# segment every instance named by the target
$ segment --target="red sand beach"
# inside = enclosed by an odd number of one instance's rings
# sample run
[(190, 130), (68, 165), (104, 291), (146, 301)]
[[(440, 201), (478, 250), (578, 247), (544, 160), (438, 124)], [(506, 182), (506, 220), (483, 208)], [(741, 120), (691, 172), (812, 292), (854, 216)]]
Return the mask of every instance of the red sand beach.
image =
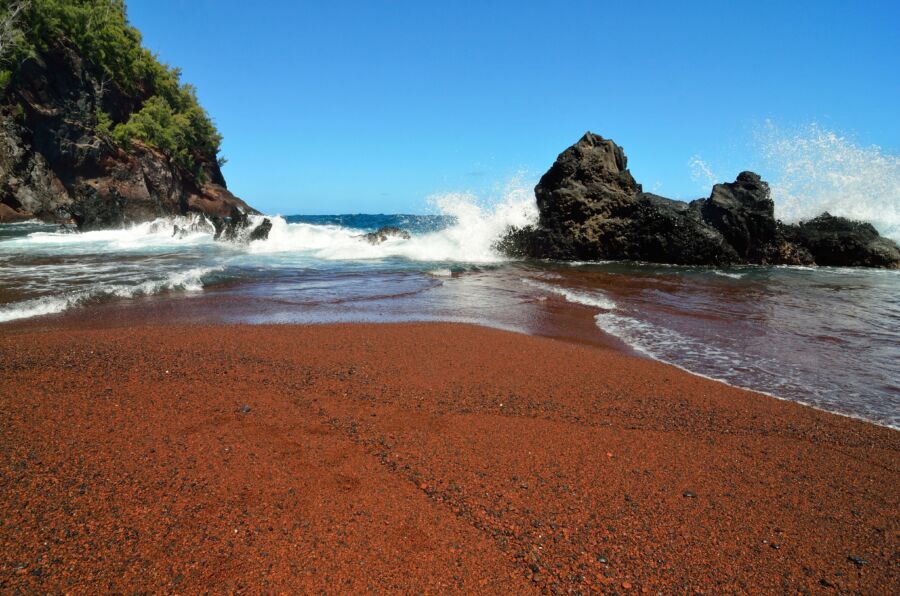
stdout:
[(900, 433), (692, 376), (676, 368), (600, 348), (464, 325), (443, 324), (347, 325), (310, 326), (133, 326), (112, 329), (8, 330), (0, 335), (0, 592), (360, 591), (613, 593), (850, 592), (888, 594), (899, 590), (897, 558), (900, 511)]

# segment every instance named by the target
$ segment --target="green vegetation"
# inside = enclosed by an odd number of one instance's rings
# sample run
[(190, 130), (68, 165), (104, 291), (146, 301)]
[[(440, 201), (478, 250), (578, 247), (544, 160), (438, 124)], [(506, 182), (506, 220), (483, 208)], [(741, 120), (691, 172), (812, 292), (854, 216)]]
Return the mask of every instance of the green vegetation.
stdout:
[[(14, 46), (5, 48), (0, 58), (0, 94), (6, 86), (23, 60), (30, 55), (42, 55), (59, 43), (71, 44), (93, 69), (99, 80), (101, 94), (114, 85), (127, 96), (138, 99), (141, 107), (122, 121), (114, 122), (108, 114), (98, 110), (95, 129), (127, 147), (135, 139), (162, 150), (197, 177), (201, 177), (200, 160), (215, 159), (222, 139), (208, 115), (198, 102), (194, 88), (180, 82), (180, 71), (162, 63), (142, 45), (139, 31), (128, 24), (124, 0), (31, 0), (25, 9), (18, 30), (18, 38)], [(0, 20), (5, 9), (0, 9)]]

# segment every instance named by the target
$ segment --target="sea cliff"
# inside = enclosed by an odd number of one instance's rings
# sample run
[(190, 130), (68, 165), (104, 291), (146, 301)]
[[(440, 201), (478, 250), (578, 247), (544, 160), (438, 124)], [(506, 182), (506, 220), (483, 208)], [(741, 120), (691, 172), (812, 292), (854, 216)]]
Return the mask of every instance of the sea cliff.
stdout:
[(226, 218), (236, 209), (243, 214), (256, 212), (227, 189), (218, 155), (221, 137), (190, 86), (181, 83), (179, 71), (161, 63), (141, 45), (140, 33), (128, 24), (123, 3), (113, 0), (81, 3), (52, 0), (14, 2), (0, 13), (4, 32), (0, 38), (0, 222), (36, 219), (54, 222), (74, 222), (81, 230), (115, 227), (165, 216), (197, 213)]

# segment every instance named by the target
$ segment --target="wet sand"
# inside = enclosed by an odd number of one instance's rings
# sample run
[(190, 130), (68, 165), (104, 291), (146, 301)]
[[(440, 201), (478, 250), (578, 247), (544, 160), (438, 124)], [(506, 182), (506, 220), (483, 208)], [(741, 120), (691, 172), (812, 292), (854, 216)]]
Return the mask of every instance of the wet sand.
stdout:
[(900, 433), (696, 377), (673, 367), (598, 347), (457, 324), (342, 325), (311, 326), (130, 326), (86, 329), (6, 329), (0, 336), (0, 591), (6, 592), (393, 591), (679, 593), (896, 592), (900, 493)]

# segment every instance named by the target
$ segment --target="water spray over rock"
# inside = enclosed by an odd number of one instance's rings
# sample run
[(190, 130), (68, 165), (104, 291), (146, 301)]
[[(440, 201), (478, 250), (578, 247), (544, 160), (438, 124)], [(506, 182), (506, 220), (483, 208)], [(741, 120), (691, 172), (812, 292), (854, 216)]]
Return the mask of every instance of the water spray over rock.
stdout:
[(564, 260), (624, 260), (693, 265), (765, 264), (900, 267), (900, 250), (892, 240), (881, 237), (872, 225), (824, 215), (803, 224), (785, 224), (776, 220), (769, 185), (753, 172), (742, 172), (733, 183), (715, 184), (709, 197), (688, 203), (646, 193), (629, 172), (624, 151), (613, 141), (588, 132), (573, 146), (564, 151), (534, 189), (540, 214), (538, 225), (510, 230), (497, 246), (511, 255)]

